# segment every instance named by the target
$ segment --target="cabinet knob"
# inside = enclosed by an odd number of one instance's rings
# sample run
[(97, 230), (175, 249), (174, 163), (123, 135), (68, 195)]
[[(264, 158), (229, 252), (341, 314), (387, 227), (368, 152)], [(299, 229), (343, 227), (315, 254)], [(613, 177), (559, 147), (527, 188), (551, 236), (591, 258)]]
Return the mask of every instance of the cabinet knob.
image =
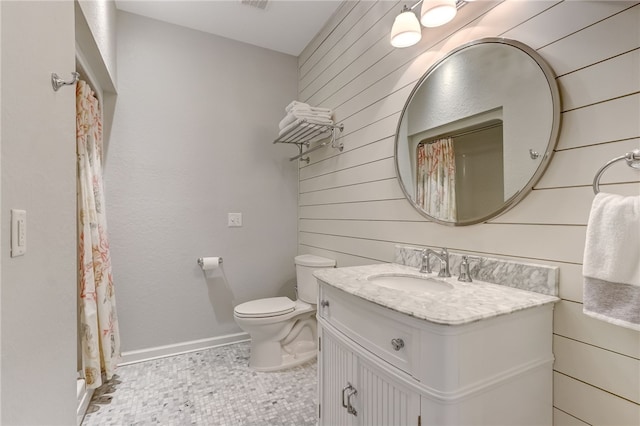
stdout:
[(328, 307), (330, 303), (329, 302), (328, 300), (322, 300), (321, 299), (320, 306), (324, 308)]
[(399, 351), (401, 349), (405, 346), (403, 339), (399, 338), (396, 338), (391, 340), (391, 344), (393, 348), (395, 351)]

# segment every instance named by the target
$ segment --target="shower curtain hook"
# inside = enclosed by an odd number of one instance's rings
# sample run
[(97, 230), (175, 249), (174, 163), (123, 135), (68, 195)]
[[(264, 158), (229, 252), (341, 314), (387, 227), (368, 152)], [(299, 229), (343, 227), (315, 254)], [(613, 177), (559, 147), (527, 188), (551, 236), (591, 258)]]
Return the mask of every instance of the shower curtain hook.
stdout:
[(56, 73), (52, 73), (51, 76), (51, 80), (54, 91), (56, 91), (61, 87), (65, 85), (71, 85), (75, 84), (78, 80), (80, 76), (81, 75), (77, 72), (71, 72), (72, 77), (72, 81), (65, 81), (60, 78), (59, 77)]

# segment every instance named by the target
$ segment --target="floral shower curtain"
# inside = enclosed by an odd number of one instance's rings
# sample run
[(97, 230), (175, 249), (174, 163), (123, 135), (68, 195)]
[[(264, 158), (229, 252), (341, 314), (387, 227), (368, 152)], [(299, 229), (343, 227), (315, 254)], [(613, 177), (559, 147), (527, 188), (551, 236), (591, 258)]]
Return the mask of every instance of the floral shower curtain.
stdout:
[(455, 178), (455, 158), (452, 138), (445, 138), (434, 141), (422, 142), (417, 146), (417, 192), (416, 196), (417, 204), (421, 207), (431, 216), (444, 221), (455, 221), (457, 216), (456, 207)]
[(102, 120), (98, 101), (87, 83), (79, 80), (76, 89), (76, 135), (78, 162), (78, 262), (79, 270), (80, 338), (82, 353), (82, 365), (87, 387), (96, 388), (102, 384), (103, 375), (106, 380), (111, 379), (120, 356), (120, 341), (110, 257), (104, 201), (102, 170)]

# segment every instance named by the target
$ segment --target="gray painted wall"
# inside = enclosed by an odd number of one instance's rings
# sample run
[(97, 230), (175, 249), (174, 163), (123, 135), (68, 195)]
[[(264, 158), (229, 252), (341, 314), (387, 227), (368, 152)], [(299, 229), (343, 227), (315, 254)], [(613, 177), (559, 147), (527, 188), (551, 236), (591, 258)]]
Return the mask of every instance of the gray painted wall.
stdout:
[[(123, 351), (140, 350), (240, 332), (233, 319), (233, 300), (220, 274), (212, 273), (206, 278), (195, 262), (200, 256), (223, 256), (224, 270), (237, 302), (283, 294), (292, 296), (295, 273), (293, 261), (296, 251), (297, 164), (287, 161), (294, 148), (272, 144), (285, 107), (296, 95), (297, 69), (295, 57), (126, 13), (118, 13), (118, 96), (105, 174), (107, 211)], [(242, 212), (244, 225), (240, 228), (227, 228), (228, 212)]]

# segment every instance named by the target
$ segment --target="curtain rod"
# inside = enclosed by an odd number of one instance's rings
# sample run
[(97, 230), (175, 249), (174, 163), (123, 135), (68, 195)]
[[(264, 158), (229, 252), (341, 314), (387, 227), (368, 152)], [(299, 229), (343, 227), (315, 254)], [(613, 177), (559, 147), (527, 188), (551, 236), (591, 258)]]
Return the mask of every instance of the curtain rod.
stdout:
[(75, 57), (76, 61), (76, 71), (80, 73), (82, 78), (87, 82), (94, 93), (99, 102), (101, 109), (103, 103), (102, 94), (103, 96), (102, 89), (89, 64), (84, 53), (80, 48), (78, 44), (76, 43)]
[(438, 140), (446, 137), (453, 138), (459, 137), (475, 133), (493, 128), (502, 126), (502, 120), (498, 123), (490, 124), (485, 126), (458, 133), (454, 134), (447, 134), (445, 133), (431, 138), (427, 141), (422, 141), (418, 144), (430, 144), (438, 142)]

